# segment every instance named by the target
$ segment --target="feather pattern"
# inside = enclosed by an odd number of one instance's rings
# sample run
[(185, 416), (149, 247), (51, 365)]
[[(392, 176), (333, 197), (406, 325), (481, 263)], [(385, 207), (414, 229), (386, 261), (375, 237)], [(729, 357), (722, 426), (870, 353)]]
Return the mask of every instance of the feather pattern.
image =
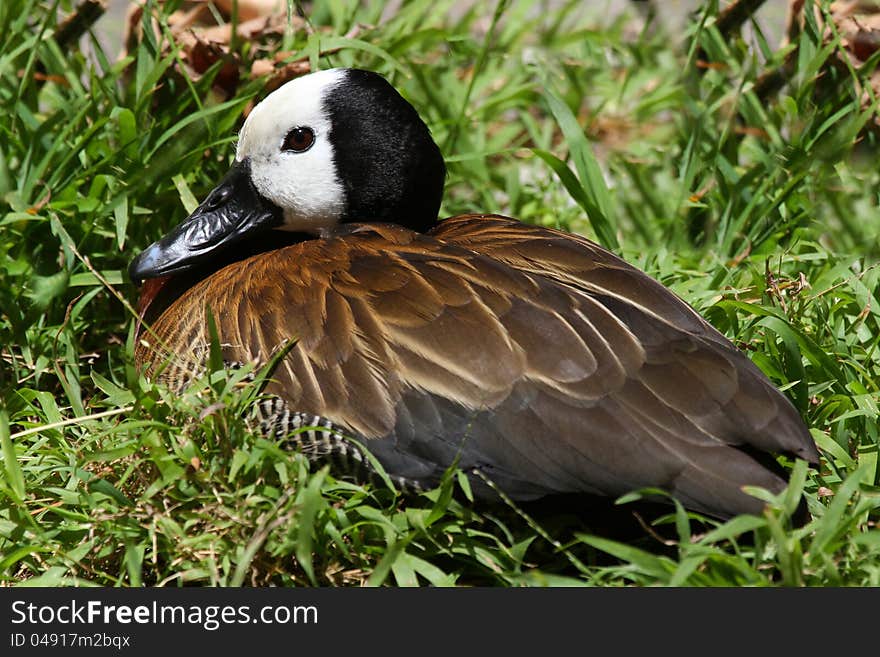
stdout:
[[(324, 419), (362, 440), (393, 477), (430, 485), (456, 459), (465, 471), (479, 469), (515, 499), (529, 499), (552, 493), (582, 492), (617, 495), (646, 486), (665, 488), (692, 508), (721, 516), (760, 510), (760, 502), (741, 491), (743, 484), (780, 490), (786, 482), (750, 456), (750, 452), (787, 453), (816, 463), (818, 452), (795, 409), (755, 366), (691, 308), (657, 282), (587, 239), (493, 215), (465, 215), (444, 220), (426, 235), (392, 224), (344, 224), (319, 239), (303, 241), (226, 266), (184, 292), (153, 323), (154, 338), (146, 335), (137, 346), (136, 359), (149, 373), (176, 385), (190, 377), (207, 353), (206, 309), (211, 308), (227, 361), (263, 363), (292, 339), (295, 343), (266, 388), (291, 410)], [(490, 495), (481, 478), (471, 478), (477, 493)]]

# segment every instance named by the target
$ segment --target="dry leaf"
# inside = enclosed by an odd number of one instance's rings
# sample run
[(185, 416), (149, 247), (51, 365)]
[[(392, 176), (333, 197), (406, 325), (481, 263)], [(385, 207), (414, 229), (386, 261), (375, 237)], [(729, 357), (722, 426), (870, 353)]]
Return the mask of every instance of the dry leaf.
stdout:
[[(298, 62), (276, 66), (276, 60), (269, 54), (276, 49), (288, 26), (285, 0), (238, 0), (238, 23), (233, 36), (232, 27), (232, 0), (188, 0), (168, 18), (171, 39), (181, 55), (172, 72), (196, 81), (220, 61), (220, 69), (212, 83), (213, 90), (226, 98), (234, 96), (244, 71), (253, 76), (271, 76), (269, 85), (279, 86), (282, 82), (307, 72), (309, 66)], [(141, 38), (143, 9), (142, 4), (134, 4), (127, 15), (123, 55), (135, 51)], [(299, 16), (293, 16), (290, 27), (294, 30), (305, 29), (305, 22)], [(160, 41), (163, 55), (172, 51), (172, 43), (166, 37)], [(153, 19), (154, 33), (161, 33), (158, 22)], [(239, 52), (247, 52), (250, 61), (244, 62)], [(243, 51), (240, 47), (243, 42), (250, 46)]]

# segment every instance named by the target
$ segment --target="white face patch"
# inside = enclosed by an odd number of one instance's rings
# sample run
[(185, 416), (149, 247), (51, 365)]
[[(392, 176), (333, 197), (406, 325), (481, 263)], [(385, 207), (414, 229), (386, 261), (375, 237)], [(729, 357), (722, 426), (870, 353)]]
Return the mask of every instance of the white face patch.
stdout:
[[(337, 224), (345, 209), (345, 193), (334, 162), (334, 153), (329, 137), (332, 125), (322, 102), (328, 91), (343, 81), (345, 70), (329, 69), (294, 79), (273, 92), (253, 109), (242, 127), (236, 152), (236, 161), (250, 159), (252, 180), (258, 192), (283, 210), (285, 221), (283, 229), (317, 234), (321, 229)], [(304, 152), (282, 151), (282, 145), (290, 129), (307, 126), (314, 132), (314, 144)]]

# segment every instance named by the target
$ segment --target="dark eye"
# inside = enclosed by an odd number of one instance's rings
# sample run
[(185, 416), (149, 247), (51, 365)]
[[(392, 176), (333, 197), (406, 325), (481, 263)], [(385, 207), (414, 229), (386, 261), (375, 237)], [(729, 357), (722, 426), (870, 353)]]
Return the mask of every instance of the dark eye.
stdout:
[(286, 151), (301, 152), (308, 150), (313, 145), (315, 138), (312, 129), (305, 127), (295, 127), (288, 133), (282, 146), (282, 150)]

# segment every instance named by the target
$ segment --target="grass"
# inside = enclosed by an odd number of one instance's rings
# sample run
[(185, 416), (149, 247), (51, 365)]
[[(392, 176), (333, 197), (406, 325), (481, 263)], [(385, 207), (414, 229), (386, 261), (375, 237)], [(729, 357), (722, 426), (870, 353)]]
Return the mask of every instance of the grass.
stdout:
[[(319, 67), (355, 65), (383, 72), (420, 111), (443, 148), (450, 169), (443, 212), (495, 211), (597, 238), (672, 288), (743, 349), (794, 402), (823, 452), (820, 469), (789, 462), (793, 483), (763, 514), (713, 523), (673, 506), (629, 541), (602, 533), (583, 519), (565, 525), (469, 504), (466, 481), (452, 470), (439, 488), (405, 504), (390, 487), (347, 484), (249, 431), (243, 419), (256, 393), (239, 372), (215, 371), (179, 397), (137, 375), (132, 362), (135, 291), (123, 274), (133, 255), (184, 217), (227, 168), (244, 107), (263, 93), (265, 80), (246, 77), (227, 100), (210, 89), (219, 65), (195, 81), (180, 75), (181, 53), (162, 51), (165, 9), (151, 3), (143, 40), (120, 62), (87, 33), (92, 59), (74, 44), (56, 43), (57, 17), (73, 10), (70, 1), (4, 0), (0, 10), (0, 275), (0, 583), (29, 585), (607, 585), (880, 585), (878, 434), (880, 227), (876, 100), (862, 89), (877, 62), (832, 67), (842, 49), (839, 36), (824, 34), (811, 13), (796, 41), (783, 48), (767, 42), (756, 24), (754, 45), (717, 30), (718, 3), (709, 2), (692, 17), (682, 37), (654, 22), (635, 32), (636, 15), (584, 14), (578, 1), (546, 13), (541, 2), (522, 0), (450, 15), (450, 0), (414, 1), (381, 23), (382, 3), (316, 2), (308, 15), (311, 29), (287, 31), (287, 50)], [(283, 44), (240, 41), (235, 45), (241, 69)], [(764, 94), (761, 75), (792, 62), (782, 89)], [(793, 530), (788, 518), (801, 491), (815, 519)]]

